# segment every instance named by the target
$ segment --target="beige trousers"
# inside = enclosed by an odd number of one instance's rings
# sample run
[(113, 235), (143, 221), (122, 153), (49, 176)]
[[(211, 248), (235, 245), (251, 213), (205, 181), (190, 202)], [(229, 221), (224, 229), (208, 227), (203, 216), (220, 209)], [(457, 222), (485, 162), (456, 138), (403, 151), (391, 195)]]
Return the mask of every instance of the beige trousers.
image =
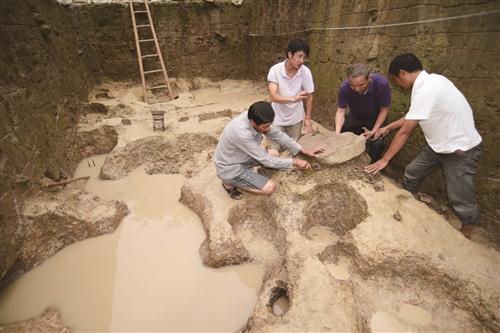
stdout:
[[(293, 125), (287, 126), (276, 126), (279, 130), (283, 132), (296, 141), (298, 141), (298, 140), (301, 136), (303, 121), (301, 121), (298, 123)], [(279, 151), (283, 150), (277, 142), (270, 140), (269, 143), (269, 148), (275, 149)]]

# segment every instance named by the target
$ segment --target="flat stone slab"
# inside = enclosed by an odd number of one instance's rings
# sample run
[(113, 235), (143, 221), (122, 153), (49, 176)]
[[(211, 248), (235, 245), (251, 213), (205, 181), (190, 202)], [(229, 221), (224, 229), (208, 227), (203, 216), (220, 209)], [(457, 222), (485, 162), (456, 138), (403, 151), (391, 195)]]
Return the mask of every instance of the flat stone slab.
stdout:
[(363, 136), (359, 136), (349, 132), (338, 134), (332, 132), (307, 134), (301, 137), (298, 142), (306, 149), (313, 149), (319, 146), (323, 147), (326, 150), (318, 156), (317, 160), (321, 163), (331, 165), (343, 163), (362, 154), (365, 150), (365, 144), (366, 140)]

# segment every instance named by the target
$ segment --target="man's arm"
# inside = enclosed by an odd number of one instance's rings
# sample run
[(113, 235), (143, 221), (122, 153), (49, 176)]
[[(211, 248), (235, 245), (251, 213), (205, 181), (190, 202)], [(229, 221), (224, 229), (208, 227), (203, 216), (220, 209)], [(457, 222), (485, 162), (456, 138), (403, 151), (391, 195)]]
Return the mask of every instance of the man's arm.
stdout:
[(301, 151), (302, 147), (300, 144), (299, 144), (293, 139), (283, 132), (276, 128), (276, 126), (272, 125), (270, 131), (265, 134), (266, 137), (271, 140), (276, 142), (285, 149), (287, 150), (295, 156), (297, 153)]
[(345, 120), (345, 116), (346, 108), (342, 108), (338, 107), (335, 116), (335, 132), (336, 134), (340, 134), (342, 127), (344, 124)]
[[(370, 138), (374, 136), (377, 132), (377, 131), (387, 118), (389, 111), (389, 107), (385, 107), (381, 108), (378, 116), (374, 125), (372, 129), (368, 131), (365, 130), (365, 133), (361, 134), (363, 135), (367, 138)], [(375, 138), (374, 139), (378, 138), (380, 135)]]
[(372, 164), (367, 166), (364, 170), (368, 173), (375, 174), (379, 171), (385, 168), (391, 159), (399, 152), (406, 142), (415, 128), (416, 128), (418, 124), (418, 120), (407, 120), (402, 118), (397, 121), (390, 124), (387, 127), (397, 123), (401, 123), (399, 131), (396, 134), (388, 149), (382, 158), (376, 162)]
[(384, 137), (391, 131), (397, 129), (399, 129), (402, 125), (405, 119), (405, 117), (403, 117), (393, 122), (384, 127), (382, 127), (378, 129), (374, 132), (373, 139), (377, 139), (380, 137)]
[(375, 123), (372, 129), (370, 130), (375, 131), (379, 128), (380, 128), (387, 118), (389, 111), (390, 107), (382, 107), (380, 110), (379, 114)]
[(283, 104), (295, 103), (301, 101), (306, 100), (309, 96), (306, 91), (301, 91), (298, 95), (290, 97), (281, 96), (279, 93), (279, 87), (277, 83), (273, 82), (269, 82), (268, 84), (268, 88), (270, 96), (271, 101), (276, 103)]
[(305, 114), (304, 125), (305, 133), (309, 134), (313, 132), (312, 121), (312, 116), (313, 100), (313, 96), (312, 94), (308, 94), (306, 99), (304, 103), (305, 107)]
[[(261, 147), (259, 143), (252, 137), (247, 135), (236, 135), (231, 139), (235, 145), (249, 156), (258, 162), (266, 167), (276, 169), (287, 169), (291, 167), (293, 162), (291, 158), (283, 158), (269, 154), (267, 150)], [(298, 146), (297, 151), (302, 147)], [(283, 133), (285, 136), (287, 135)]]

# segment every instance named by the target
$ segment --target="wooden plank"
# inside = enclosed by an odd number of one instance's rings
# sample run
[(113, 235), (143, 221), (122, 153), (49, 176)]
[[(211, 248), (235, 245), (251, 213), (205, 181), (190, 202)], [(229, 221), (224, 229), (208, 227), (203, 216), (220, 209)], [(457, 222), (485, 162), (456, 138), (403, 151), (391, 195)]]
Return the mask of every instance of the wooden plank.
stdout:
[(85, 177), (80, 177), (69, 180), (62, 181), (48, 184), (45, 186), (49, 188), (52, 187), (60, 186), (65, 185), (74, 182), (82, 180), (87, 180), (91, 177), (87, 176), (83, 176)]
[(164, 88), (167, 88), (167, 85), (158, 85), (160, 86), (148, 87), (147, 88), (148, 90), (152, 90)]
[(159, 70), (155, 70), (145, 71), (144, 74), (148, 74), (160, 72), (164, 71), (161, 69), (157, 69)]

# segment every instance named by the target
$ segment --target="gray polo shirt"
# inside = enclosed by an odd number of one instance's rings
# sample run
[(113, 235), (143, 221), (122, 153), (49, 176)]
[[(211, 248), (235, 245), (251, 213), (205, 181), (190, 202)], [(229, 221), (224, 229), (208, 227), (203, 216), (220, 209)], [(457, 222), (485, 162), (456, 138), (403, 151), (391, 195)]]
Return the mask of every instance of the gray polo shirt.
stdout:
[[(268, 154), (266, 149), (262, 148), (260, 145), (264, 136), (252, 128), (247, 112), (243, 112), (226, 126), (219, 140), (215, 154), (215, 164), (218, 177), (223, 180), (230, 180), (239, 176), (244, 168), (248, 168), (260, 164), (268, 168), (285, 169), (292, 167), (292, 159), (272, 156)], [(300, 151), (302, 147), (292, 139), (272, 125), (270, 131), (264, 135), (270, 139), (276, 141), (283, 147), (295, 155)]]

